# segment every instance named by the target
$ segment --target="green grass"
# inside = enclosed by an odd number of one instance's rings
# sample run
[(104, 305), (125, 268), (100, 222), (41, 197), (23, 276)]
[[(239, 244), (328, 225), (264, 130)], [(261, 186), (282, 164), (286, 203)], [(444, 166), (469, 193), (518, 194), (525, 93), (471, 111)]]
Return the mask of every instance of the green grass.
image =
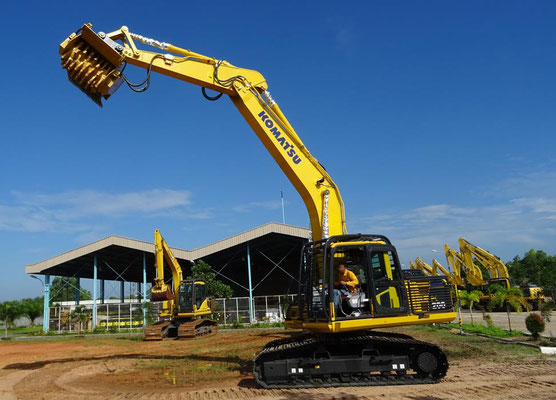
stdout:
[[(518, 330), (514, 330), (511, 332), (507, 330), (500, 328), (496, 326), (487, 326), (479, 324), (463, 324), (462, 326), (464, 332), (469, 332), (480, 333), (496, 337), (505, 338), (514, 337), (525, 336), (523, 332)], [(451, 328), (459, 329), (459, 324), (455, 323), (451, 323), (446, 325)]]
[[(8, 335), (31, 335), (40, 334), (42, 330), (42, 325), (38, 325), (34, 326), (29, 326), (17, 327), (9, 329), (8, 330)], [(4, 333), (5, 332), (3, 329), (0, 333)]]
[(247, 324), (235, 323), (231, 325), (228, 325), (220, 326), (219, 329), (248, 329), (281, 328), (285, 328), (285, 323), (283, 322), (276, 322), (272, 323), (268, 322), (258, 322), (254, 324)]
[[(543, 358), (538, 349), (511, 343), (503, 343), (496, 340), (487, 338), (480, 336), (455, 334), (449, 330), (436, 326), (429, 325), (421, 326), (398, 328), (394, 329), (410, 335), (417, 339), (436, 344), (445, 351), (449, 359), (454, 360), (462, 360), (471, 359), (475, 360), (504, 361), (517, 361), (525, 359), (541, 359)], [(456, 328), (460, 326), (456, 324), (451, 324)]]

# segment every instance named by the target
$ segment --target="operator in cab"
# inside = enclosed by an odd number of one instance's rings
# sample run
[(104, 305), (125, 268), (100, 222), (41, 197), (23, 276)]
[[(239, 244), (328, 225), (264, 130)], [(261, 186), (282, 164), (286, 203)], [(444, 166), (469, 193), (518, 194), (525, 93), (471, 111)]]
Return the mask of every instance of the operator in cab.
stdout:
[(337, 310), (341, 300), (341, 296), (349, 293), (349, 292), (353, 293), (357, 291), (357, 287), (359, 283), (358, 279), (353, 272), (348, 270), (345, 263), (338, 263), (338, 281), (334, 282), (334, 288), (333, 292), (334, 296), (334, 304)]

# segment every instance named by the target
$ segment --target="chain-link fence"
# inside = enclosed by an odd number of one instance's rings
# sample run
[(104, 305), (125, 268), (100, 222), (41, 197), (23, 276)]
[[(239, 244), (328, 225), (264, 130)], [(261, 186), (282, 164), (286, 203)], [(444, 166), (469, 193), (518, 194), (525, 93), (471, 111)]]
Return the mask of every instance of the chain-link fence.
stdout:
[[(282, 322), (285, 318), (284, 311), (286, 306), (295, 300), (295, 295), (272, 295), (270, 296), (257, 296), (253, 297), (253, 319), (259, 322)], [(221, 298), (214, 301), (214, 311), (212, 318), (225, 325), (236, 323), (250, 323), (250, 310), (248, 297), (234, 297), (226, 299)]]
[[(143, 328), (143, 307), (142, 303), (113, 303), (97, 304), (97, 329), (104, 329), (108, 331), (116, 331), (124, 329)], [(50, 307), (50, 319), (49, 324), (50, 330), (60, 332), (64, 331), (73, 332), (87, 331), (93, 329), (93, 304), (83, 304), (78, 306), (74, 305), (58, 305)], [(285, 318), (285, 308), (295, 300), (296, 295), (272, 295), (270, 296), (253, 296), (253, 320), (260, 322), (283, 322)], [(250, 316), (249, 297), (235, 297), (226, 299), (214, 299), (214, 312), (211, 317), (221, 324), (225, 325), (237, 323), (250, 323)], [(156, 320), (161, 307), (163, 303), (150, 303), (146, 305), (147, 313), (147, 322), (152, 319)]]
[[(109, 303), (105, 304), (97, 304), (97, 329), (104, 329), (108, 331), (143, 327), (143, 305), (140, 303)], [(76, 306), (74, 305), (68, 305), (54, 306), (50, 307), (50, 316), (49, 327), (51, 331), (58, 331), (79, 332), (93, 329), (93, 304)]]

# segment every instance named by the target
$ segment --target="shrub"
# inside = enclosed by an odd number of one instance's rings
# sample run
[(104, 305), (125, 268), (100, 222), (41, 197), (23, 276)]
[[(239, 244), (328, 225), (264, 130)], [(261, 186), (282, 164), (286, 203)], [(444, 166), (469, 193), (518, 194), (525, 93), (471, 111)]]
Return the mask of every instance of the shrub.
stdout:
[(534, 340), (538, 339), (540, 335), (545, 329), (545, 322), (540, 314), (536, 313), (531, 313), (525, 318), (526, 327), (531, 333)]

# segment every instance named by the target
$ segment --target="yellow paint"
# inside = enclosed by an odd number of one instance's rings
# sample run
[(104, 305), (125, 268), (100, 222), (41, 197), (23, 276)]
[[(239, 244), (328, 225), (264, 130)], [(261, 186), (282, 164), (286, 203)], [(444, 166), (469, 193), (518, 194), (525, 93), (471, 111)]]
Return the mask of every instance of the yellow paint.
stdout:
[(420, 318), (416, 315), (395, 316), (374, 318), (356, 319), (342, 321), (324, 322), (303, 322), (299, 320), (292, 320), (286, 321), (286, 327), (294, 329), (306, 329), (314, 332), (327, 333), (332, 333), (391, 327), (413, 325), (420, 325), (453, 321), (456, 318), (457, 312), (447, 312), (445, 313), (437, 313), (425, 314), (424, 318)]

